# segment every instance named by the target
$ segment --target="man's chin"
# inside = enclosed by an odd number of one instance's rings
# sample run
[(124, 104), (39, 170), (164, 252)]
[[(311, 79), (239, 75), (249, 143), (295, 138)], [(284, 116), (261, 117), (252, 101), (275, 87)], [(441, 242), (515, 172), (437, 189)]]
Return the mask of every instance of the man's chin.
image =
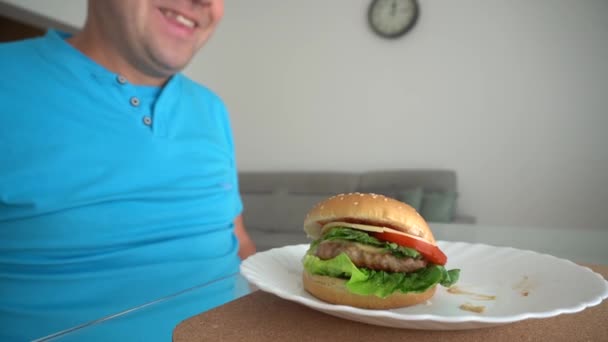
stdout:
[(186, 59), (182, 57), (183, 58), (154, 58), (153, 62), (148, 71), (148, 74), (154, 77), (161, 78), (168, 78), (182, 71), (188, 65), (191, 60), (191, 58)]

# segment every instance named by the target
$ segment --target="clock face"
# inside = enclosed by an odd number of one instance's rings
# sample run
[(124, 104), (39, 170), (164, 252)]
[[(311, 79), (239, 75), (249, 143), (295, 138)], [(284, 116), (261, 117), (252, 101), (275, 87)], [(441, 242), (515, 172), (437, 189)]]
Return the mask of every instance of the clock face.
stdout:
[(374, 31), (382, 37), (391, 38), (396, 38), (401, 36), (410, 30), (414, 25), (418, 16), (418, 5), (416, 0), (373, 0), (369, 8), (368, 15), (369, 24)]

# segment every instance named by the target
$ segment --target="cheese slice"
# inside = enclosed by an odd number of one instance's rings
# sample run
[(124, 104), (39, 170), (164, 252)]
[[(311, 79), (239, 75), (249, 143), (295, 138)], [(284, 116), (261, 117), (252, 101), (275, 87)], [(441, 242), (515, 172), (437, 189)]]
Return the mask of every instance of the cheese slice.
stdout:
[(350, 223), (337, 221), (333, 221), (335, 222), (330, 222), (326, 224), (322, 227), (321, 232), (323, 234), (329, 229), (335, 227), (348, 227), (364, 231), (374, 232), (378, 232), (379, 233), (383, 232), (383, 227), (372, 226), (370, 225)]
[(391, 228), (385, 227), (380, 227), (371, 225), (352, 223), (337, 221), (333, 221), (335, 222), (330, 222), (322, 226), (321, 231), (321, 236), (329, 229), (336, 227), (346, 227), (353, 228), (359, 230), (378, 233), (387, 232), (400, 235), (406, 236), (429, 244), (436, 245), (420, 237), (399, 231)]

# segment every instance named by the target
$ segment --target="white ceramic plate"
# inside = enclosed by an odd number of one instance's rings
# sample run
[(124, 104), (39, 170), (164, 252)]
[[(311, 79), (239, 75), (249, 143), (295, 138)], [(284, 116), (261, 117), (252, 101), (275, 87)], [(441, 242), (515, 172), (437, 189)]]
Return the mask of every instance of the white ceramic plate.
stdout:
[[(262, 290), (334, 316), (375, 325), (413, 329), (442, 330), (472, 329), (504, 324), (531, 318), (545, 318), (567, 313), (574, 313), (596, 305), (608, 297), (608, 282), (600, 275), (587, 268), (557, 257), (518, 249), (468, 243), (439, 241), (439, 246), (449, 258), (447, 269), (461, 268), (461, 276), (456, 288), (473, 294), (460, 294), (448, 293), (446, 288), (439, 286), (435, 296), (425, 304), (393, 310), (370, 310), (325, 303), (313, 297), (303, 289), (301, 277), (302, 269), (301, 260), (309, 245), (297, 245), (278, 248), (255, 254), (244, 261), (241, 266), (241, 273), (253, 284)], [(462, 304), (484, 309), (479, 313), (462, 309)], [(478, 295), (495, 296), (495, 299), (489, 299)]]

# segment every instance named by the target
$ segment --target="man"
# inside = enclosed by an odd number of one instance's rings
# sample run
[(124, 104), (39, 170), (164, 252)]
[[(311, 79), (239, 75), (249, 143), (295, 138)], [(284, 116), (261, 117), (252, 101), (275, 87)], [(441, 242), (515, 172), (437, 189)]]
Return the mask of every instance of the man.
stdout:
[[(223, 0), (90, 0), (86, 22), (82, 31), (72, 36), (50, 30), (45, 37), (0, 45), (0, 74), (4, 75), (0, 87), (0, 276), (0, 341), (34, 339), (127, 309), (239, 271), (238, 263), (256, 250), (243, 227), (232, 136), (225, 107), (216, 95), (179, 73), (210, 37), (223, 14)], [(95, 337), (104, 340), (115, 339), (170, 340), (172, 329), (179, 321), (230, 298), (232, 289), (217, 289), (190, 303), (191, 307), (167, 308), (152, 321), (144, 319), (125, 328), (113, 327), (112, 334)], [(128, 329), (134, 336), (124, 335)]]

